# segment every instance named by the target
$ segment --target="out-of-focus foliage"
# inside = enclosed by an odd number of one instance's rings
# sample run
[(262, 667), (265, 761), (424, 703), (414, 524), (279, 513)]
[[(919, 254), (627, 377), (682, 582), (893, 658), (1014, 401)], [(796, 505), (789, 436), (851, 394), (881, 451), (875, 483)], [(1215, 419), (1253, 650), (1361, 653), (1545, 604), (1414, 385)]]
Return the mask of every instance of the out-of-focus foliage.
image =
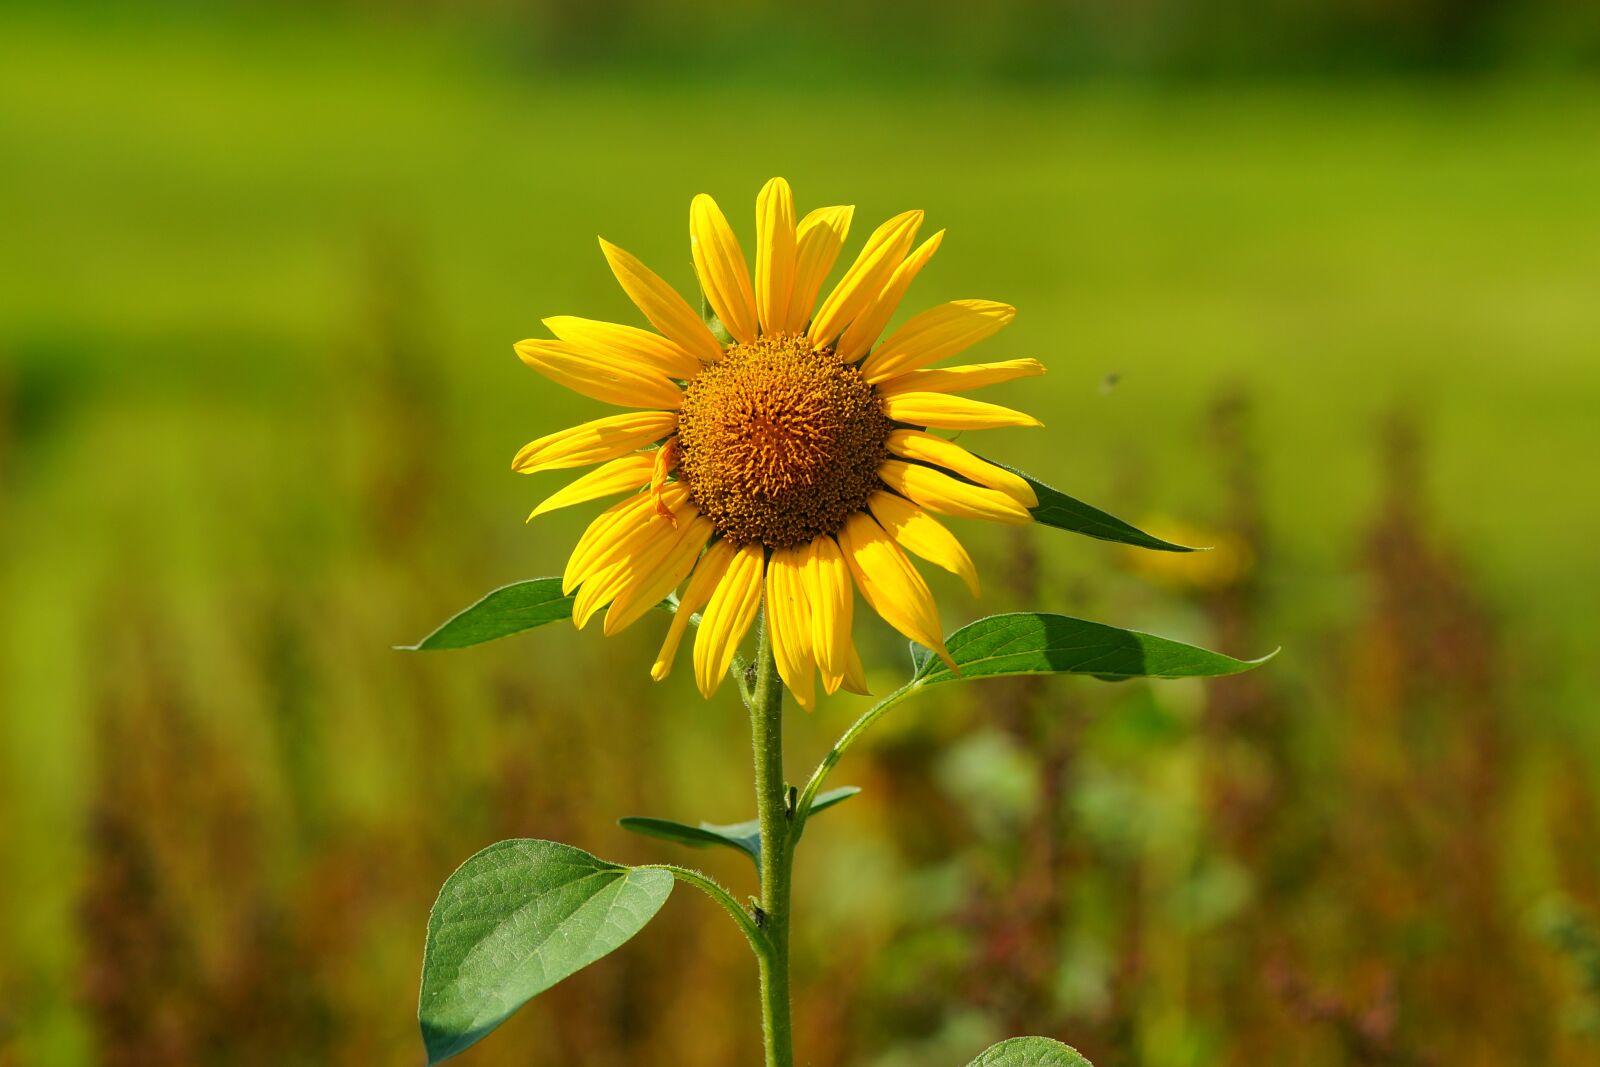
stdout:
[[(680, 676), (654, 686), (645, 670), (665, 615), (611, 641), (563, 625), (441, 658), (399, 652), (471, 594), (557, 568), (586, 509), (519, 521), (557, 482), (507, 470), (517, 446), (594, 408), (544, 388), (509, 351), (554, 312), (632, 319), (592, 243), (597, 229), (684, 284), (688, 197), (705, 189), (733, 205), (782, 172), (806, 204), (858, 202), (860, 225), (920, 205), (964, 252), (928, 266), (909, 304), (996, 297), (1022, 309), (1002, 348), (1049, 364), (1048, 377), (996, 390), (1042, 415), (1049, 438), (1005, 434), (988, 452), (1122, 514), (1179, 516), (1236, 553), (1228, 573), (1131, 570), (1120, 549), (1040, 529), (972, 535), (985, 599), (931, 574), (950, 630), (979, 615), (1021, 609), (1108, 618), (1244, 656), (1285, 645), (1268, 670), (1206, 684), (1007, 679), (936, 690), (895, 710), (837, 774), (865, 791), (807, 830), (798, 903), (817, 917), (797, 946), (799, 1045), (817, 1066), (962, 1064), (1008, 1033), (1060, 1036), (1099, 1064), (1588, 1063), (1596, 1056), (1595, 930), (1600, 923), (1600, 763), (1593, 611), (1600, 504), (1582, 481), (1600, 407), (1600, 95), (1579, 74), (1593, 59), (1592, 5), (1286, 5), (1252, 8), (1001, 3), (971, 7), (694, 5), (537, 7), (8, 6), (0, 19), (0, 546), (0, 1064), (415, 1063), (417, 956), (430, 900), (473, 842), (552, 837), (628, 864), (687, 857), (745, 893), (752, 875), (733, 849), (686, 853), (615, 826), (619, 811), (725, 824), (750, 814), (744, 725), (733, 694), (707, 705)], [(700, 896), (684, 892), (624, 948), (540, 997), (461, 1063), (638, 1065), (693, 1046), (708, 1066), (752, 1063), (750, 972), (740, 935)], [(790, 723), (798, 776), (863, 705), (844, 697)], [(912, 670), (903, 642), (864, 622), (864, 658), (880, 695)], [(1312, 82), (1303, 73), (1424, 68), (1483, 77)], [(1409, 10), (1416, 34), (1386, 56), (1372, 45)], [(1447, 49), (1429, 26), (1469, 24)]]

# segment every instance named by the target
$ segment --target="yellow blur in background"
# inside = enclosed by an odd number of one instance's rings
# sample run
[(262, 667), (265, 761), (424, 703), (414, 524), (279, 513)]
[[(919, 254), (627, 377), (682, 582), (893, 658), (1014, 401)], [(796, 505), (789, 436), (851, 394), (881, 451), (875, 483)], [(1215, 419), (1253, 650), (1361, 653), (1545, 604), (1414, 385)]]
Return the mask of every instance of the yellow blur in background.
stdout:
[[(653, 685), (645, 669), (661, 634), (644, 624), (613, 640), (559, 626), (463, 653), (396, 653), (490, 587), (559, 570), (586, 509), (520, 520), (561, 478), (510, 473), (524, 442), (599, 411), (530, 375), (509, 349), (553, 312), (635, 322), (594, 244), (599, 232), (688, 288), (687, 203), (702, 190), (736, 206), (781, 173), (804, 204), (856, 203), (858, 228), (914, 206), (953, 243), (918, 279), (907, 310), (966, 296), (1015, 303), (1018, 320), (976, 355), (1043, 359), (1049, 375), (993, 391), (1048, 425), (986, 438), (987, 452), (1077, 496), (1214, 551), (1198, 558), (1140, 556), (1047, 529), (963, 529), (987, 583), (982, 603), (930, 573), (948, 628), (1005, 609), (1077, 613), (1251, 656), (1284, 646), (1266, 670), (1210, 684), (1017, 680), (954, 688), (902, 707), (834, 777), (865, 791), (816, 823), (800, 856), (797, 1045), (816, 1067), (953, 1067), (1012, 1032), (1060, 1036), (1103, 1066), (1588, 1063), (1600, 1056), (1600, 760), (1593, 598), (1600, 579), (1591, 457), (1600, 453), (1600, 15), (1568, 0), (1309, 4), (903, 3), (261, 3), (9, 4), (0, 21), (0, 1064), (420, 1064), (414, 1009), (426, 911), (446, 874), (479, 847), (509, 835), (560, 839), (623, 863), (688, 859), (748, 893), (742, 861), (625, 835), (622, 814), (731, 823), (751, 815), (744, 722), (731, 692), (704, 703), (683, 676)], [(685, 893), (623, 950), (538, 999), (462, 1063), (737, 1065), (757, 1057), (753, 972), (739, 936), (702, 900)], [(844, 696), (790, 722), (791, 758), (808, 767), (861, 706)], [(886, 692), (910, 669), (905, 644), (871, 620), (859, 633), (873, 688)]]

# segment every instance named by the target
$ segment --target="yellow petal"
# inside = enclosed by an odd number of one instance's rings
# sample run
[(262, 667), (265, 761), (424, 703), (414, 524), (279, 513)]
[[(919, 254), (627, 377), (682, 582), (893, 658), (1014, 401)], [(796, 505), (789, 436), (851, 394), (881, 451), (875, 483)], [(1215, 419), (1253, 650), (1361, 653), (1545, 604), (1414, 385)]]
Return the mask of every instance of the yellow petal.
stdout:
[(1004, 492), (1030, 510), (1038, 505), (1037, 495), (1031, 485), (1020, 475), (977, 457), (952, 441), (918, 430), (902, 429), (891, 432), (886, 444), (891, 452), (904, 458), (934, 464), (955, 472), (968, 480)]
[(655, 333), (635, 327), (572, 316), (553, 316), (543, 320), (544, 325), (560, 339), (585, 349), (602, 352), (635, 361), (645, 367), (659, 371), (674, 379), (689, 379), (697, 374), (704, 365), (679, 345)]
[(985, 300), (958, 300), (934, 307), (915, 316), (891, 334), (862, 364), (862, 372), (872, 383), (941, 361), (996, 333), (1015, 318), (1015, 308), (1009, 305)]
[(761, 601), (764, 554), (762, 545), (751, 543), (738, 549), (706, 606), (694, 645), (694, 659), (697, 684), (704, 697), (710, 698), (727, 674), (739, 645), (755, 617)]
[(978, 576), (972, 560), (960, 542), (939, 522), (917, 505), (892, 493), (878, 491), (869, 498), (868, 507), (883, 529), (904, 549), (960, 577), (975, 598), (980, 595)]
[(858, 512), (851, 515), (840, 532), (839, 543), (856, 585), (869, 605), (887, 622), (906, 637), (935, 651), (955, 670), (955, 666), (944, 645), (939, 617), (931, 591), (905, 555), (869, 515)]
[(833, 342), (870, 302), (878, 296), (896, 268), (907, 255), (923, 220), (923, 211), (913, 210), (898, 215), (881, 225), (870, 237), (855, 261), (818, 311), (807, 334), (818, 347)]
[(756, 203), (757, 239), (757, 259), (755, 271), (755, 296), (760, 326), (763, 333), (772, 334), (785, 332), (789, 302), (794, 282), (797, 243), (793, 197), (789, 184), (782, 177), (774, 177), (762, 188)]
[(647, 567), (640, 567), (633, 582), (612, 603), (604, 620), (603, 631), (606, 636), (611, 636), (630, 626), (658, 604), (688, 577), (713, 531), (710, 521), (697, 513), (679, 517), (678, 536), (666, 553)]
[(634, 361), (595, 351), (586, 351), (563, 341), (525, 340), (514, 345), (516, 353), (523, 362), (557, 383), (586, 396), (620, 406), (639, 408), (677, 409), (683, 400), (679, 387), (659, 371), (642, 367)]
[[(672, 520), (659, 514), (653, 494), (641, 494), (622, 501), (597, 517), (580, 538), (569, 559), (563, 574), (563, 593), (569, 593), (589, 578), (633, 551), (663, 529), (670, 530)], [(665, 488), (663, 494), (675, 509), (687, 503), (687, 492), (680, 484), (674, 483)]]
[(881, 396), (890, 396), (912, 391), (957, 393), (1021, 378), (1045, 374), (1045, 366), (1036, 359), (1016, 359), (991, 363), (942, 368), (913, 370), (882, 381), (876, 387)]
[(795, 274), (784, 322), (780, 332), (795, 334), (803, 333), (811, 319), (821, 287), (834, 266), (848, 233), (853, 216), (854, 206), (835, 206), (815, 210), (807, 215), (797, 227)]
[(594, 612), (617, 595), (625, 584), (627, 569), (626, 562), (619, 559), (589, 575), (575, 595), (572, 612), (572, 620), (578, 629), (583, 629)]
[(649, 482), (654, 464), (653, 453), (629, 453), (613, 460), (577, 479), (548, 497), (530, 513), (529, 520), (553, 510), (639, 488)]
[(847, 642), (847, 660), (845, 673), (842, 682), (842, 687), (848, 691), (860, 695), (870, 695), (870, 689), (867, 684), (863, 666), (858, 652), (852, 640)]
[(652, 678), (657, 681), (665, 679), (669, 674), (680, 644), (693, 615), (703, 607), (719, 584), (736, 550), (727, 540), (719, 540), (712, 544), (695, 566), (687, 587), (681, 597), (665, 639), (651, 670)]
[(659, 332), (702, 362), (714, 362), (722, 356), (722, 347), (698, 315), (676, 291), (631, 254), (601, 238), (600, 244), (615, 276), (629, 297)]
[(837, 691), (847, 674), (852, 643), (851, 639), (853, 596), (849, 571), (839, 546), (830, 535), (820, 535), (801, 551), (800, 563), (805, 592), (811, 606), (813, 651), (822, 675), (825, 691), (831, 695)]
[(752, 342), (758, 334), (756, 311), (749, 271), (741, 248), (723, 213), (711, 196), (701, 193), (692, 198), (690, 217), (691, 251), (702, 288), (711, 307), (735, 341)]
[(867, 354), (898, 307), (913, 279), (940, 246), (945, 231), (941, 230), (926, 241), (897, 266), (880, 294), (866, 306), (844, 332), (836, 348), (844, 362), (854, 363)]
[(883, 398), (882, 409), (893, 420), (918, 426), (958, 430), (976, 430), (1009, 427), (1039, 427), (1044, 425), (1032, 416), (1002, 406), (943, 393), (910, 392)]
[(1020, 503), (1005, 493), (959, 480), (930, 467), (907, 463), (899, 460), (886, 460), (879, 467), (879, 477), (895, 491), (928, 509), (943, 514), (1017, 525), (1026, 524), (1032, 520), (1031, 513)]
[[(685, 502), (681, 505), (682, 517), (664, 515), (653, 509), (644, 519), (609, 542), (609, 547), (592, 558), (573, 606), (573, 621), (581, 630), (597, 610), (645, 581), (659, 577), (659, 570), (680, 546), (681, 537), (698, 521), (705, 524), (705, 536), (701, 536), (701, 545), (709, 534), (709, 525), (692, 506)], [(655, 601), (649, 601), (644, 606), (646, 610)], [(664, 590), (656, 601), (666, 594)]]
[(800, 549), (779, 549), (773, 551), (766, 569), (766, 620), (771, 633), (774, 654), (779, 674), (800, 705), (808, 711), (815, 709), (815, 665), (811, 647), (811, 617), (800, 565)]
[(677, 411), (642, 411), (608, 416), (548, 435), (525, 445), (514, 458), (512, 469), (524, 473), (583, 466), (615, 458), (657, 441), (675, 432), (678, 422)]

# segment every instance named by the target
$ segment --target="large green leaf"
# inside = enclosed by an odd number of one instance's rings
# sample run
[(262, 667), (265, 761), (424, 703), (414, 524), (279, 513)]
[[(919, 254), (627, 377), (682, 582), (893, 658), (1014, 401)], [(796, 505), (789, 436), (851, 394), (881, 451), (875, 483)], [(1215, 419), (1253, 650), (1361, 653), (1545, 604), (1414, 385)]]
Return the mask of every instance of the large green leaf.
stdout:
[(1271, 658), (1241, 660), (1176, 641), (1061, 615), (1037, 613), (1014, 613), (985, 617), (958, 630), (947, 639), (947, 649), (960, 670), (959, 678), (940, 658), (918, 652), (918, 669), (913, 684), (926, 685), (1007, 675), (1076, 673), (1112, 680), (1139, 677), (1211, 677), (1243, 672)]
[(445, 882), (429, 919), (419, 1005), (419, 1019), (429, 1064), (437, 1063), (475, 1044), (532, 997), (619, 947), (649, 922), (670, 895), (675, 879), (669, 871), (631, 868), (605, 862), (577, 848), (549, 841), (521, 839), (497, 842), (470, 858)]
[[(733, 824), (713, 824), (702, 822), (697, 826), (659, 818), (632, 816), (619, 819), (619, 825), (632, 832), (697, 848), (720, 846), (733, 848), (750, 857), (759, 871), (761, 857), (759, 822), (754, 820)], [(846, 786), (823, 792), (816, 796), (811, 805), (811, 814), (825, 810), (861, 792), (858, 787)]]
[(1082, 534), (1095, 538), (1155, 550), (1175, 552), (1189, 552), (1203, 550), (1166, 541), (1143, 531), (1108, 513), (1060, 492), (1023, 471), (986, 459), (1024, 478), (1035, 491), (1039, 504), (1030, 510), (1035, 521), (1041, 524)]
[(1041, 1037), (1019, 1037), (1000, 1042), (980, 1054), (968, 1067), (1092, 1067), (1089, 1061), (1074, 1049), (1060, 1042)]
[(521, 632), (571, 617), (574, 597), (562, 594), (560, 577), (545, 577), (514, 583), (495, 590), (453, 617), (415, 645), (401, 646), (402, 650), (432, 651), (464, 648)]

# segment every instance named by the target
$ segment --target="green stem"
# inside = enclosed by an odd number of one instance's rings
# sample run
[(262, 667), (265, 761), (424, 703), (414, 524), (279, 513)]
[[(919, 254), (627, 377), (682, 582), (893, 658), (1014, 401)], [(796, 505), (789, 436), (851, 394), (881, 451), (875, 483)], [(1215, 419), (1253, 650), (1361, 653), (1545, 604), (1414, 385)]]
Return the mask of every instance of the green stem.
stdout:
[(794, 811), (791, 845), (799, 840), (815, 799), (830, 772), (842, 758), (847, 749), (880, 717), (919, 689), (922, 682), (915, 678), (884, 698), (859, 717), (842, 735), (822, 760), (801, 792)]
[(766, 952), (758, 952), (766, 1067), (794, 1067), (789, 980), (789, 945), (790, 893), (793, 856), (791, 817), (783, 768), (782, 733), (783, 685), (777, 674), (767, 622), (763, 614), (759, 629), (754, 689), (750, 703), (757, 807), (761, 844), (761, 925), (766, 937)]

